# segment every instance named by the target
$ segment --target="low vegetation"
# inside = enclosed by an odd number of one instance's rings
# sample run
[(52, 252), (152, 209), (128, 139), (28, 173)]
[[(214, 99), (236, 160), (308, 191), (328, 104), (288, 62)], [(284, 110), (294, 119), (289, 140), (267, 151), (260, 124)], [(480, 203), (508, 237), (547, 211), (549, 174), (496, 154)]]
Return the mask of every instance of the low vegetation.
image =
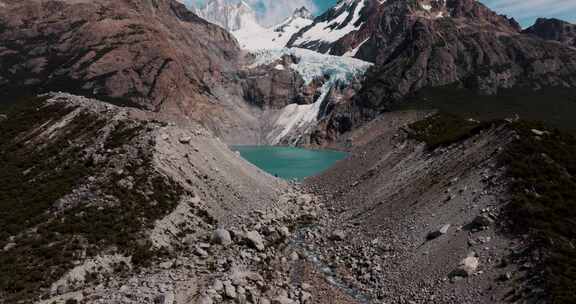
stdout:
[[(105, 250), (132, 256), (135, 266), (146, 264), (163, 251), (153, 250), (144, 233), (158, 219), (172, 211), (183, 193), (181, 187), (155, 171), (152, 166), (152, 149), (140, 145), (153, 143), (139, 139), (145, 129), (144, 122), (118, 122), (115, 128), (107, 135), (101, 131), (111, 123), (91, 113), (81, 113), (49, 140), (39, 135), (48, 127), (76, 109), (59, 104), (45, 105), (43, 98), (28, 98), (9, 110), (7, 119), (0, 123), (0, 216), (0, 250), (7, 248), (0, 256), (0, 297), (7, 303), (26, 302), (44, 292), (68, 270), (74, 266), (72, 262), (95, 256)], [(95, 163), (93, 153), (109, 158), (113, 155), (126, 156), (120, 173), (109, 163)], [(82, 185), (87, 185), (80, 195), (85, 197), (72, 205), (58, 206), (57, 201)], [(105, 140), (102, 147), (98, 148), (101, 139)]]
[[(512, 224), (512, 230), (517, 235), (529, 234), (534, 243), (530, 250), (543, 251), (545, 258), (531, 273), (541, 284), (545, 284), (551, 303), (567, 304), (576, 302), (576, 227), (576, 137), (574, 133), (557, 129), (549, 129), (542, 123), (520, 121), (508, 125), (518, 136), (502, 153), (500, 161), (506, 168), (512, 182), (511, 187), (512, 200), (507, 207), (507, 214)], [(458, 142), (476, 134), (481, 130), (495, 124), (470, 121), (455, 114), (440, 113), (410, 126), (410, 136), (426, 143), (432, 149)]]
[(549, 130), (540, 123), (519, 122), (512, 126), (519, 136), (508, 148), (503, 155), (502, 162), (507, 165), (508, 172), (513, 181), (511, 189), (513, 196), (508, 212), (518, 233), (530, 233), (537, 247), (545, 248), (547, 253), (545, 262), (537, 269), (545, 272), (544, 281), (551, 295), (552, 303), (576, 303), (576, 238), (576, 137), (573, 133), (557, 130)]
[(409, 136), (413, 139), (421, 141), (426, 143), (428, 148), (432, 150), (442, 146), (447, 146), (454, 143), (459, 142), (477, 134), (486, 129), (498, 123), (499, 122), (480, 122), (473, 120), (467, 120), (455, 114), (444, 113), (442, 112), (421, 121), (411, 124), (409, 128)]

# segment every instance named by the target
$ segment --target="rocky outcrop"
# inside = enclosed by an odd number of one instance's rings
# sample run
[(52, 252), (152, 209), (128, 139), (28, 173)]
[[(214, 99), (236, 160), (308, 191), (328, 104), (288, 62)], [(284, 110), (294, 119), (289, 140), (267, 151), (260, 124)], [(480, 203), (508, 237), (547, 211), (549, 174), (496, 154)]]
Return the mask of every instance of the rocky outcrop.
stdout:
[(576, 47), (576, 25), (562, 20), (551, 18), (538, 18), (534, 25), (524, 30), (523, 33), (533, 35), (543, 39), (548, 40), (558, 41), (564, 44), (569, 46)]
[(300, 59), (293, 56), (283, 56), (281, 60), (267, 65), (262, 65), (249, 69), (242, 70), (239, 75), (242, 80), (242, 86), (243, 96), (246, 101), (263, 109), (279, 109), (293, 103), (302, 104), (309, 104), (314, 102), (314, 98), (315, 90), (311, 89), (309, 90), (302, 77), (299, 73), (291, 68), (292, 64)]

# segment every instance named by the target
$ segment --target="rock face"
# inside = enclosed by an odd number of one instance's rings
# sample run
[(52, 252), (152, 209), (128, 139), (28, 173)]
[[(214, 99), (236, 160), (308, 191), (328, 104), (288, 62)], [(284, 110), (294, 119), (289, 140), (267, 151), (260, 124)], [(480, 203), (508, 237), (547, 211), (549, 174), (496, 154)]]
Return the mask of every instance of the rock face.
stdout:
[(186, 9), (184, 5), (174, 0), (144, 1), (125, 0), (67, 1), (25, 1), (7, 0), (0, 9), (0, 39), (3, 43), (0, 47), (0, 92), (4, 95), (20, 95), (27, 92), (64, 91), (168, 113), (183, 113), (200, 120), (212, 109), (216, 108), (211, 90), (215, 89), (225, 73), (235, 70), (239, 49), (233, 37), (224, 30), (203, 20)]
[(558, 41), (569, 46), (576, 47), (576, 25), (567, 22), (562, 20), (551, 18), (540, 18), (536, 20), (534, 25), (530, 27), (522, 32), (524, 33), (536, 36), (546, 40), (551, 40)]
[(376, 0), (340, 1), (334, 8), (316, 19), (314, 24), (295, 35), (289, 45), (307, 48), (336, 55), (350, 56), (376, 63), (367, 74), (362, 90), (351, 102), (339, 104), (326, 124), (329, 129), (321, 132), (334, 132), (335, 128), (345, 125), (355, 126), (373, 118), (393, 105), (404, 100), (406, 96), (424, 88), (455, 85), (469, 89), (475, 94), (496, 94), (502, 89), (517, 88), (576, 87), (576, 50), (521, 33), (520, 28), (514, 20), (497, 14), (476, 0), (416, 1), (390, 0), (383, 2)]

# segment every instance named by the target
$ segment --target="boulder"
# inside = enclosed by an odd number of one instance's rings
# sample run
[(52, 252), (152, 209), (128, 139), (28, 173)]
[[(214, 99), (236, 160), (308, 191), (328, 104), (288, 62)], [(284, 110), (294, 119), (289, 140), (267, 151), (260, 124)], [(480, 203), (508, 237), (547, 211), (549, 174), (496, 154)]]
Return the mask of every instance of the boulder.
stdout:
[(437, 238), (447, 233), (449, 229), (451, 226), (450, 224), (446, 224), (444, 225), (438, 229), (429, 233), (427, 236), (427, 240), (432, 240)]
[(265, 248), (264, 242), (262, 236), (256, 231), (250, 231), (245, 234), (245, 237), (249, 245), (255, 248), (260, 251), (264, 250)]
[(237, 294), (236, 289), (232, 284), (230, 281), (227, 281), (223, 283), (224, 285), (224, 293), (226, 297), (234, 299), (237, 298)]
[(219, 228), (220, 229), (215, 230), (212, 236), (212, 242), (216, 244), (219, 244), (224, 246), (228, 246), (232, 244), (232, 239), (229, 231), (228, 230)]
[(472, 225), (475, 228), (480, 229), (484, 229), (490, 226), (494, 221), (486, 214), (482, 214), (478, 216), (473, 220)]
[(330, 240), (337, 241), (341, 241), (345, 239), (346, 235), (344, 231), (340, 230), (335, 230), (330, 236)]
[(471, 276), (476, 273), (480, 263), (478, 258), (472, 255), (470, 255), (461, 261), (457, 269), (454, 270), (451, 274), (452, 277), (467, 277)]

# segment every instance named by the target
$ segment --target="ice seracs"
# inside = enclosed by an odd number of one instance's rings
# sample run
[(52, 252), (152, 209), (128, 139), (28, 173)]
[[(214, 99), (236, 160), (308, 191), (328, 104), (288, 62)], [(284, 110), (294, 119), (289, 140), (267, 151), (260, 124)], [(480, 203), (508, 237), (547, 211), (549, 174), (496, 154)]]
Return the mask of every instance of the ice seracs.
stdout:
[(282, 143), (295, 144), (315, 126), (321, 115), (322, 106), (332, 89), (338, 86), (345, 86), (364, 75), (367, 70), (372, 64), (364, 61), (352, 58), (327, 55), (304, 49), (294, 48), (286, 48), (282, 49), (270, 49), (253, 52), (255, 56), (253, 66), (272, 64), (280, 60), (284, 56), (291, 56), (297, 58), (297, 62), (288, 66), (299, 73), (307, 85), (318, 79), (324, 79), (322, 85), (319, 89), (319, 96), (313, 104), (290, 104), (280, 110), (273, 122), (273, 130), (267, 135), (267, 141), (272, 144), (278, 144)]

